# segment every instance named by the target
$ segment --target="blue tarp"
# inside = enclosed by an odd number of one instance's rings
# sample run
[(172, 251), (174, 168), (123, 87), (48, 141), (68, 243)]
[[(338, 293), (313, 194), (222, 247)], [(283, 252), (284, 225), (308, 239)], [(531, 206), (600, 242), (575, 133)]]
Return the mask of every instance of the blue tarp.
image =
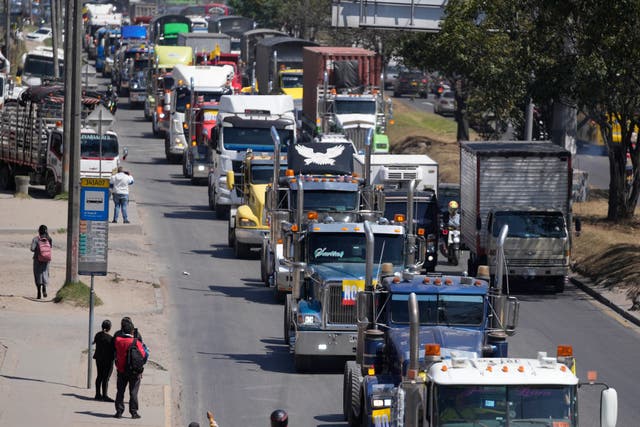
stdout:
[(122, 39), (147, 39), (147, 28), (143, 26), (137, 25), (132, 26), (123, 26), (121, 29)]

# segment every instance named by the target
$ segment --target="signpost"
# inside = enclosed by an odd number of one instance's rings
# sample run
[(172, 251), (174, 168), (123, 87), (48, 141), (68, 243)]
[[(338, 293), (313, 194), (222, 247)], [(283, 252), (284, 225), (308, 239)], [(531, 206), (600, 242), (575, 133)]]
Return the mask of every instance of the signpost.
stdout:
[(92, 368), (92, 344), (94, 312), (94, 275), (106, 276), (107, 272), (108, 238), (109, 196), (109, 179), (101, 178), (82, 178), (80, 192), (80, 210), (78, 256), (78, 275), (91, 275), (88, 352), (88, 367), (87, 388), (91, 388)]

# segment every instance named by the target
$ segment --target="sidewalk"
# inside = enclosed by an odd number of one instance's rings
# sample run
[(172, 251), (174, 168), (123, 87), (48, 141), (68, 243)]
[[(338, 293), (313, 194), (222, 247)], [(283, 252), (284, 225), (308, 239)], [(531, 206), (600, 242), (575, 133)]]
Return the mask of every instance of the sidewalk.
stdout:
[[(141, 419), (131, 420), (128, 410), (128, 389), (125, 395), (125, 418), (115, 420), (115, 404), (94, 400), (96, 367), (92, 359), (90, 385), (87, 389), (88, 371), (89, 309), (53, 303), (52, 299), (64, 281), (67, 219), (67, 202), (48, 199), (16, 199), (11, 194), (0, 193), (0, 256), (2, 268), (2, 281), (0, 285), (0, 426), (33, 426), (46, 425), (52, 427), (118, 426), (127, 425), (165, 427), (172, 425), (171, 373), (166, 321), (163, 310), (162, 287), (152, 268), (151, 253), (145, 243), (140, 213), (133, 199), (128, 208), (131, 224), (109, 224), (108, 276), (95, 278), (95, 293), (104, 303), (95, 307), (92, 334), (98, 333), (103, 319), (108, 318), (112, 321), (112, 334), (118, 329), (122, 316), (131, 316), (152, 352), (141, 382), (139, 397)], [(49, 298), (37, 301), (31, 270), (30, 242), (40, 224), (47, 224), (54, 242)], [(116, 392), (115, 368), (109, 384), (109, 396), (115, 398)], [(88, 284), (91, 278), (81, 275), (80, 280)], [(113, 218), (113, 203), (110, 203), (110, 219)]]

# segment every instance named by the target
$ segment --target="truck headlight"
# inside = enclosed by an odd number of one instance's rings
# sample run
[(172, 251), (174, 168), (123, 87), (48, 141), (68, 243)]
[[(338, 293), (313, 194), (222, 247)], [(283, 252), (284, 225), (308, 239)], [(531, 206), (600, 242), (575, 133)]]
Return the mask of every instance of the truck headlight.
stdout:
[(305, 314), (303, 323), (307, 324), (311, 324), (314, 323), (314, 319), (315, 319), (313, 315), (306, 315)]
[(298, 322), (302, 324), (307, 325), (319, 324), (321, 322), (320, 321), (317, 315), (311, 314), (298, 314)]
[(257, 223), (254, 221), (250, 219), (246, 218), (239, 218), (240, 224), (240, 226), (245, 227), (253, 227), (257, 226)]

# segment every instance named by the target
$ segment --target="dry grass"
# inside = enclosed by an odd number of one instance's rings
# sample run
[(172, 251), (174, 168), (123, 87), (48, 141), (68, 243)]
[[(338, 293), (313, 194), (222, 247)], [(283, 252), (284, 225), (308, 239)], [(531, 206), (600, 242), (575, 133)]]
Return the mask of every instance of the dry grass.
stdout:
[[(640, 310), (640, 224), (640, 217), (637, 213), (632, 221), (624, 224), (614, 224), (606, 221), (608, 205), (606, 192), (591, 190), (589, 201), (574, 204), (573, 213), (582, 220), (582, 232), (574, 241), (572, 257), (574, 270), (598, 283), (608, 287), (626, 290), (629, 299), (636, 302), (633, 309)], [(394, 103), (395, 124), (388, 129), (393, 153), (406, 153), (427, 154), (439, 163), (440, 182), (459, 182), (459, 148), (455, 138), (455, 122), (432, 114), (416, 112), (399, 103)], [(472, 135), (471, 139), (477, 139), (476, 135)]]

